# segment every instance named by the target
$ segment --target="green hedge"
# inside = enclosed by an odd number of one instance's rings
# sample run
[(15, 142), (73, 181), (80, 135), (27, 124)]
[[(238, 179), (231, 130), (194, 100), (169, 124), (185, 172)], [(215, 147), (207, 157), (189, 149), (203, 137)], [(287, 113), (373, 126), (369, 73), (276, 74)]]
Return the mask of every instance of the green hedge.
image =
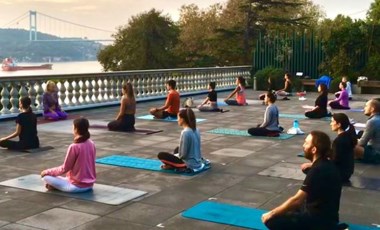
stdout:
[[(274, 82), (276, 89), (280, 89), (284, 87), (284, 74), (286, 73), (283, 69), (279, 68), (271, 67), (267, 67), (263, 69), (256, 72), (253, 76), (253, 78), (256, 78), (257, 88), (257, 90), (267, 90), (268, 84), (268, 78), (271, 77)], [(293, 84), (294, 90), (299, 91), (301, 88), (301, 81), (297, 78), (299, 77), (292, 76), (291, 80)]]

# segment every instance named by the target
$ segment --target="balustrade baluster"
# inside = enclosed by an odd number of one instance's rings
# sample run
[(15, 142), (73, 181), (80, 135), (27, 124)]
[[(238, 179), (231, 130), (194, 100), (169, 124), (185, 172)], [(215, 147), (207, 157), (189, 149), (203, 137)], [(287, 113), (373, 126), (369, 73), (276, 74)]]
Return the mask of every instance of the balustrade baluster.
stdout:
[(95, 97), (94, 101), (95, 103), (99, 103), (100, 102), (99, 97), (100, 92), (99, 91), (99, 87), (100, 89), (98, 79), (95, 79), (94, 82), (94, 97)]
[(117, 100), (116, 97), (117, 99), (116, 95), (117, 97), (116, 88), (116, 77), (114, 76), (107, 78), (107, 81), (109, 81), (109, 87), (110, 87), (109, 89), (110, 101), (115, 101)]
[(87, 95), (88, 95), (87, 89), (86, 80), (85, 78), (82, 78), (80, 82), (81, 89), (80, 90), (80, 95), (81, 93), (80, 99), (83, 101), (81, 102), (83, 105), (87, 105), (88, 103)]
[(29, 95), (26, 95), (30, 98), (31, 102), (30, 108), (31, 106), (32, 111), (36, 111), (37, 109), (35, 105), (36, 103), (36, 95), (37, 93), (35, 89), (35, 81), (31, 80), (30, 82), (29, 80), (29, 88), (27, 94)]
[(17, 83), (16, 82), (12, 82), (11, 84), (11, 88), (10, 95), (11, 96), (10, 100), (11, 106), (11, 110), (10, 108), (11, 113), (18, 113), (19, 111), (18, 107), (19, 101), (18, 94), (19, 96), (16, 86)]
[(37, 103), (36, 110), (38, 111), (42, 111), (43, 109), (43, 95), (44, 91), (42, 87), (42, 83), (44, 83), (40, 80), (38, 80), (38, 82), (37, 80), (35, 84), (36, 86), (36, 94), (35, 103)]
[(123, 78), (119, 76), (116, 79), (117, 83), (116, 81), (116, 91), (117, 95), (116, 99), (119, 100), (121, 99), (122, 95), (122, 94)]
[(99, 84), (99, 90), (100, 96), (99, 98), (100, 102), (105, 102), (105, 96), (104, 83), (102, 78), (98, 80)]
[(75, 99), (75, 101), (74, 105), (77, 106), (81, 105), (83, 103), (80, 100), (81, 95), (80, 90), (81, 88), (79, 84), (80, 84), (80, 80), (79, 79), (75, 79), (73, 82), (73, 90), (74, 88), (73, 93), (73, 95)]
[(88, 99), (88, 104), (94, 104), (95, 102), (93, 98), (94, 93), (93, 92), (93, 81), (90, 77), (90, 79), (86, 80), (86, 83), (85, 81), (87, 88), (87, 94), (89, 101)]
[(73, 102), (74, 92), (73, 94), (74, 89), (73, 85), (71, 84), (73, 84), (73, 80), (71, 78), (69, 81), (68, 79), (67, 92), (68, 106), (74, 106), (75, 104)]
[(1, 88), (2, 86), (1, 95), (1, 99), (0, 101), (2, 105), (2, 110), (0, 112), (2, 114), (8, 114), (12, 112), (8, 109), (8, 107), (10, 100), (9, 101), (10, 94), (7, 88), (8, 88), (8, 82), (2, 82), (4, 83), (0, 83)]

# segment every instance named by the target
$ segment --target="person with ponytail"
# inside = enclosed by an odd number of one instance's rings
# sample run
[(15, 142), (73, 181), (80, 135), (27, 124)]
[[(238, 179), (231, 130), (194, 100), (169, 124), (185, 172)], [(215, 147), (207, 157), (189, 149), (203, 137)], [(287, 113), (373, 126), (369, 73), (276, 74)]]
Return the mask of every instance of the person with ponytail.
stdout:
[[(64, 162), (61, 166), (56, 167), (44, 170), (41, 173), (42, 180), (46, 183), (46, 188), (50, 190), (56, 189), (65, 192), (75, 193), (84, 192), (91, 190), (95, 182), (96, 178), (95, 162), (96, 156), (96, 150), (94, 142), (90, 139), (89, 126), (89, 121), (85, 118), (78, 118), (73, 121), (73, 125), (74, 143), (69, 146)], [(66, 173), (66, 177), (60, 176)]]
[(202, 158), (201, 149), (201, 144), (200, 131), (196, 127), (196, 120), (194, 112), (191, 108), (181, 109), (178, 114), (178, 125), (184, 128), (181, 133), (179, 146), (174, 150), (174, 154), (169, 153), (165, 152), (161, 152), (158, 154), (158, 158), (163, 164), (161, 167), (164, 169), (170, 169), (183, 172), (196, 172), (200, 171), (209, 165), (209, 161)]
[(314, 108), (310, 110), (305, 112), (305, 116), (312, 119), (317, 119), (321, 118), (329, 116), (328, 115), (327, 105), (328, 101), (328, 90), (326, 85), (322, 83), (318, 86), (319, 97), (318, 95), (317, 99), (316, 99)]
[[(329, 160), (332, 160), (340, 171), (341, 181), (346, 184), (349, 180), (354, 171), (354, 149), (358, 142), (356, 134), (355, 129), (351, 124), (347, 115), (343, 113), (333, 113), (330, 124), (332, 131), (337, 132), (338, 135), (335, 139), (332, 144), (332, 153)], [(305, 163), (301, 167), (304, 172), (312, 165)]]
[[(28, 149), (39, 148), (39, 139), (37, 135), (37, 119), (30, 106), (31, 105), (31, 101), (29, 97), (22, 97), (19, 101), (19, 108), (21, 112), (16, 119), (16, 128), (15, 132), (7, 136), (0, 139), (0, 147), (7, 148), (13, 150), (21, 150)], [(19, 136), (19, 141), (8, 140)]]
[(108, 123), (108, 129), (111, 131), (119, 131), (130, 132), (135, 130), (135, 126), (134, 128), (135, 123), (136, 103), (133, 88), (131, 83), (127, 83), (122, 86), (123, 97), (122, 98), (120, 104), (120, 109), (118, 114), (115, 120)]
[[(247, 105), (246, 98), (245, 90), (246, 84), (244, 77), (240, 76), (236, 78), (236, 84), (237, 86), (233, 92), (229, 94), (229, 96), (224, 100), (226, 104), (234, 106), (243, 106)], [(236, 99), (230, 99), (235, 95), (236, 95)]]

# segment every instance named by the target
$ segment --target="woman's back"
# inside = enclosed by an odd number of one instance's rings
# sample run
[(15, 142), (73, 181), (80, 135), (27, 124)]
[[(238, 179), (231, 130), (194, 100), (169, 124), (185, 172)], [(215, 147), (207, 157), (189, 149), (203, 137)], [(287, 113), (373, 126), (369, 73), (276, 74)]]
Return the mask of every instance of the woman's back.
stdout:
[(334, 140), (332, 145), (333, 155), (332, 159), (338, 168), (340, 172), (342, 179), (343, 183), (344, 182), (348, 181), (351, 175), (353, 174), (354, 170), (354, 149), (356, 144), (354, 143), (352, 135), (349, 131), (345, 131), (338, 135), (335, 140)]
[(133, 99), (129, 98), (123, 98), (122, 103), (125, 103), (125, 109), (124, 113), (127, 114), (135, 114), (136, 112), (136, 102), (134, 98)]
[(35, 148), (39, 147), (39, 142), (37, 134), (37, 120), (36, 116), (33, 112), (29, 111), (28, 112), (24, 112), (19, 114), (16, 121), (21, 127), (21, 131), (19, 135), (19, 137), (20, 141), (24, 144), (26, 148)]
[(240, 84), (238, 85), (239, 89), (236, 94), (236, 101), (237, 101), (239, 105), (245, 105), (246, 103), (245, 87)]
[[(96, 161), (96, 150), (94, 142), (89, 139), (84, 142), (80, 143), (75, 143), (71, 144), (68, 150), (68, 154), (73, 154), (75, 161), (72, 167), (68, 173), (68, 176), (73, 184), (75, 184), (75, 182), (79, 182), (81, 184), (91, 184), (95, 182), (96, 178), (95, 159)], [(71, 156), (66, 156), (69, 157)]]
[(197, 128), (194, 132), (191, 128), (185, 128), (181, 133), (179, 150), (180, 158), (185, 161), (187, 167), (193, 169), (201, 167), (202, 160), (201, 149), (201, 144), (200, 133), (198, 129)]

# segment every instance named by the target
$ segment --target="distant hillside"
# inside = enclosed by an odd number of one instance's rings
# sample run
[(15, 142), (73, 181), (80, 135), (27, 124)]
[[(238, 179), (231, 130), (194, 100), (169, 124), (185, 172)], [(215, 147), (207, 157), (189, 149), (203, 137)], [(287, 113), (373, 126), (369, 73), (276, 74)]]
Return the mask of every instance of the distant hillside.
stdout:
[[(21, 29), (0, 29), (0, 58), (1, 60), (6, 57), (15, 57), (18, 61), (39, 62), (44, 62), (49, 60), (56, 61), (73, 61), (92, 60), (96, 60), (97, 53), (102, 46), (100, 43), (84, 41), (75, 42), (29, 42), (29, 31)], [(44, 33), (38, 33), (36, 37), (40, 40), (64, 40), (64, 39)]]

